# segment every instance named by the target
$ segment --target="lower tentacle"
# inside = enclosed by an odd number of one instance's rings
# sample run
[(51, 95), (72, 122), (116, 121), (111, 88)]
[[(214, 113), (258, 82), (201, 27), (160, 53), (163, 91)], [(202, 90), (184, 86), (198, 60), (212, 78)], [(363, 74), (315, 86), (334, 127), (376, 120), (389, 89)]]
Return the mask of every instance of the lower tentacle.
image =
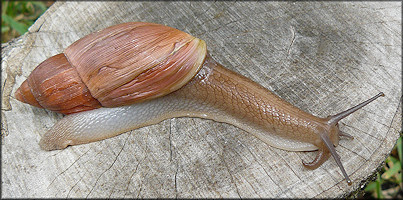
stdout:
[(351, 135), (341, 131), (339, 131), (339, 136), (347, 137), (347, 138), (352, 140), (353, 139), (355, 138)]
[(302, 161), (302, 162), (304, 166), (305, 167), (311, 170), (313, 170), (317, 168), (323, 164), (329, 158), (331, 154), (330, 153), (326, 148), (322, 147), (318, 149), (318, 152), (314, 160), (310, 162), (308, 162)]

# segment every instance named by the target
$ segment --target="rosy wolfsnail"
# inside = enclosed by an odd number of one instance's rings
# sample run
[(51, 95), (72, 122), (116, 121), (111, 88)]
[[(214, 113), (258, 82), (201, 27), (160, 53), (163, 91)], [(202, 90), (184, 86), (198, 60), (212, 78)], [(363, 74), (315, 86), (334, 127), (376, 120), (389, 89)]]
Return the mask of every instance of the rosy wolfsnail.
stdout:
[(335, 149), (339, 142), (339, 136), (353, 137), (339, 131), (338, 122), (347, 116), (383, 95), (381, 93), (360, 104), (341, 113), (324, 118), (317, 117), (303, 111), (278, 97), (267, 89), (245, 77), (223, 67), (212, 59), (207, 52), (205, 42), (186, 33), (170, 27), (152, 23), (132, 22), (113, 26), (86, 36), (67, 47), (63, 53), (53, 56), (38, 65), (15, 93), (15, 97), (20, 101), (67, 115), (54, 125), (40, 140), (40, 147), (45, 150), (63, 149), (70, 145), (83, 144), (108, 138), (130, 130), (158, 123), (166, 119), (183, 116), (204, 118), (231, 124), (252, 134), (266, 143), (274, 147), (291, 151), (306, 151), (319, 150), (316, 158), (311, 162), (303, 162), (304, 166), (310, 169), (316, 169), (332, 155), (348, 183), (352, 184)]

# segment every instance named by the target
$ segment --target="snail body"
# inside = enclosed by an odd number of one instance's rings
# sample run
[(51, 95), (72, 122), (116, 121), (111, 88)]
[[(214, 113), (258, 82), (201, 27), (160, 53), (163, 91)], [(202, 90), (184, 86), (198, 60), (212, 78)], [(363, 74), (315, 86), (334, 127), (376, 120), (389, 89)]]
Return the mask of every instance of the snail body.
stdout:
[(232, 124), (252, 134), (271, 146), (291, 151), (306, 151), (319, 150), (316, 158), (311, 162), (303, 162), (304, 166), (310, 169), (316, 169), (332, 155), (349, 184), (352, 184), (335, 150), (341, 136), (352, 137), (338, 130), (338, 121), (383, 95), (382, 93), (344, 112), (325, 118), (317, 117), (303, 111), (277, 96), (262, 86), (239, 74), (225, 68), (213, 60), (207, 51), (205, 42), (176, 29), (157, 24), (138, 22), (132, 22), (113, 26), (86, 36), (72, 44), (63, 53), (52, 57), (40, 64), (16, 92), (15, 97), (21, 101), (68, 115), (55, 124), (41, 139), (40, 144), (41, 148), (47, 150), (62, 149), (70, 145), (83, 144), (108, 138), (130, 130), (150, 125), (174, 117), (199, 117)]

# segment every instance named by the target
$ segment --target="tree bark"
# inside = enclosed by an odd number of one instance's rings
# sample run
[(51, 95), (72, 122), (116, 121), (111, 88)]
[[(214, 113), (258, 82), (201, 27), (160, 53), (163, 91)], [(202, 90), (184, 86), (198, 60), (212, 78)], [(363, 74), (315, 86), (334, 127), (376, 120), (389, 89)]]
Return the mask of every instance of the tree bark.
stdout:
[[(216, 197), (317, 198), (344, 197), (361, 188), (387, 157), (399, 136), (401, 119), (401, 2), (212, 2), (181, 2), (58, 2), (48, 9), (23, 36), (2, 45), (2, 197), (24, 197), (168, 197), (197, 198)], [(20, 103), (13, 96), (15, 91), (37, 65), (47, 58), (59, 53), (76, 40), (92, 32), (117, 24), (131, 21), (143, 21), (164, 24), (189, 33), (206, 41), (210, 53), (219, 63), (252, 79), (298, 107), (315, 115), (323, 117), (337, 113), (365, 100), (381, 91), (386, 95), (340, 122), (341, 131), (354, 135), (354, 140), (342, 139), (336, 149), (346, 170), (353, 182), (349, 187), (332, 157), (316, 170), (305, 169), (300, 161), (313, 159), (317, 152), (291, 152), (270, 147), (250, 134), (230, 125), (197, 118), (177, 118), (166, 120), (158, 124), (131, 131), (109, 139), (84, 145), (72, 146), (62, 150), (46, 152), (39, 148), (38, 143), (41, 137), (62, 115)]]

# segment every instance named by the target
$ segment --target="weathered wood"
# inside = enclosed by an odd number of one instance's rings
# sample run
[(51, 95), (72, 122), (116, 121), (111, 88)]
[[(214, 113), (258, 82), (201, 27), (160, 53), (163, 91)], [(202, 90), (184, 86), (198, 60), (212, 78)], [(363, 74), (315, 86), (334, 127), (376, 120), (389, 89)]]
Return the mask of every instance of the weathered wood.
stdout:
[[(399, 134), (401, 121), (401, 2), (301, 2), (199, 2), (57, 2), (30, 28), (28, 33), (2, 46), (2, 197), (273, 197), (341, 197), (361, 188), (367, 178), (373, 174), (390, 152)], [(38, 145), (40, 138), (62, 115), (39, 109), (17, 102), (13, 96), (15, 91), (36, 65), (51, 56), (61, 52), (74, 41), (85, 35), (112, 25), (130, 21), (145, 21), (165, 24), (187, 32), (206, 41), (211, 55), (225, 66), (247, 76), (260, 83), (291, 103), (318, 116), (326, 116), (346, 109), (382, 91), (387, 95), (342, 121), (340, 125), (341, 130), (354, 136), (354, 140), (342, 140), (336, 148), (347, 171), (353, 181), (353, 185), (348, 187), (333, 158), (314, 171), (304, 169), (300, 161), (313, 159), (315, 152), (290, 152), (273, 148), (247, 133), (230, 125), (196, 118), (177, 118), (164, 121), (158, 124), (125, 133), (113, 138), (89, 144), (70, 147), (61, 151), (44, 152)]]

